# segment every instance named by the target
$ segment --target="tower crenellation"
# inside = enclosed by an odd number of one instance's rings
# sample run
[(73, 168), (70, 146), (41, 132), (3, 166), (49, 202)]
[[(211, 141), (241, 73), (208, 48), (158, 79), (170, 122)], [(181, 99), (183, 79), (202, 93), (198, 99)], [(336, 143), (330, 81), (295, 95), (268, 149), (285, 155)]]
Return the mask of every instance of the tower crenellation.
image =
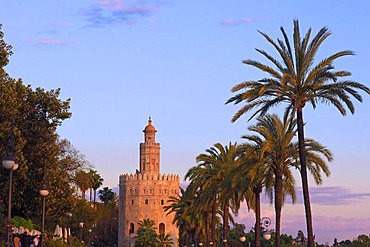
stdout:
[(132, 180), (158, 180), (173, 181), (180, 182), (180, 178), (179, 175), (175, 174), (158, 174), (150, 176), (151, 175), (145, 174), (132, 173), (130, 174), (123, 174), (119, 176), (119, 180), (121, 181)]

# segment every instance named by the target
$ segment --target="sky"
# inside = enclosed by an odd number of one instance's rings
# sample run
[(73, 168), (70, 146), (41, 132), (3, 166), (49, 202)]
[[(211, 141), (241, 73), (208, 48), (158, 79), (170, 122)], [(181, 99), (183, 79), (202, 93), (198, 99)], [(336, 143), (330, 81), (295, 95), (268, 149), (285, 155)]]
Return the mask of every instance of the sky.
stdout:
[[(195, 157), (216, 143), (242, 142), (240, 137), (248, 133), (247, 128), (253, 121), (247, 122), (251, 114), (247, 114), (234, 123), (230, 122), (232, 116), (242, 105), (224, 105), (233, 94), (229, 90), (235, 85), (246, 80), (263, 78), (263, 74), (241, 63), (243, 59), (254, 59), (267, 63), (254, 49), (263, 49), (277, 56), (258, 31), (265, 32), (274, 39), (282, 37), (279, 29), (282, 25), (291, 37), (294, 18), (299, 20), (302, 34), (311, 26), (314, 35), (321, 28), (327, 26), (333, 34), (322, 44), (317, 61), (340, 50), (353, 50), (357, 55), (340, 59), (335, 63), (336, 69), (344, 69), (352, 72), (351, 79), (370, 86), (368, 75), (370, 60), (368, 24), (370, 20), (368, 0), (351, 1), (237, 0), (226, 1), (164, 0), (77, 0), (69, 1), (47, 0), (7, 1), (0, 1), (0, 17), (6, 42), (12, 45), (14, 53), (6, 70), (12, 78), (22, 78), (24, 83), (47, 89), (62, 88), (61, 99), (71, 98), (72, 118), (64, 122), (58, 131), (61, 137), (69, 140), (87, 159), (104, 178), (104, 186), (117, 187), (119, 174), (132, 173), (138, 168), (139, 143), (143, 141), (143, 131), (150, 115), (158, 132), (156, 138), (161, 145), (161, 173), (176, 173), (183, 178), (188, 169), (196, 164)], [(304, 114), (306, 137), (313, 138), (329, 148), (334, 153), (334, 161), (329, 164), (331, 174), (320, 187), (310, 183), (314, 228), (317, 241), (333, 243), (334, 237), (339, 240), (352, 239), (363, 233), (370, 234), (370, 167), (368, 159), (370, 132), (368, 126), (369, 118), (370, 96), (364, 95), (363, 103), (355, 103), (356, 111), (354, 115), (341, 116), (332, 106), (320, 105), (314, 110), (307, 105)], [(295, 236), (300, 229), (306, 232), (302, 199), (299, 192), (298, 201), (294, 206), (286, 202), (282, 214), (282, 231)], [(237, 219), (249, 229), (253, 224), (253, 213), (242, 207)], [(266, 200), (263, 205), (263, 216), (274, 218), (273, 208)], [(297, 174), (297, 188), (300, 192), (300, 182)]]

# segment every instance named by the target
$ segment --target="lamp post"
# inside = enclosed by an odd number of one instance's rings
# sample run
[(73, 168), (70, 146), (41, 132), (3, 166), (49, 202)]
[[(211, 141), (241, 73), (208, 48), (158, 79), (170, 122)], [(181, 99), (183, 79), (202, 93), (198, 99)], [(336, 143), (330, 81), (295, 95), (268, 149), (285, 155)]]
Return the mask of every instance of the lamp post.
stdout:
[(271, 238), (271, 234), (269, 230), (267, 228), (271, 223), (271, 219), (267, 217), (264, 217), (262, 218), (260, 224), (262, 228), (263, 226), (263, 237), (265, 240), (269, 240)]
[(42, 219), (41, 236), (41, 247), (45, 247), (45, 240), (44, 236), (45, 236), (44, 232), (45, 220), (45, 202), (46, 196), (50, 195), (49, 194), (49, 191), (46, 185), (46, 163), (44, 166), (44, 173), (43, 178), (42, 185), (39, 191), (39, 194), (43, 197), (42, 214)]
[(14, 150), (14, 123), (12, 123), (11, 126), (10, 135), (9, 148), (6, 157), (2, 159), (2, 164), (4, 168), (10, 170), (9, 175), (9, 184), (8, 205), (7, 226), (7, 242), (6, 246), (11, 247), (12, 230), (11, 223), (11, 211), (12, 203), (11, 205), (12, 193), (12, 179), (13, 171), (17, 169), (19, 165), (16, 161), (15, 157), (13, 156)]
[(67, 223), (67, 229), (68, 227), (67, 232), (67, 240), (69, 247), (70, 245), (70, 220), (72, 216), (72, 213), (70, 212), (67, 213), (68, 218)]
[(79, 224), (80, 232), (80, 242), (82, 242), (82, 231), (84, 224), (84, 222), (80, 222)]
[(91, 246), (91, 235), (92, 229), (89, 229), (88, 232), (88, 246)]
[(268, 228), (268, 225), (269, 227), (271, 223), (271, 219), (267, 217), (263, 217), (261, 220), (260, 224), (263, 229), (263, 231), (262, 235), (263, 239), (268, 240), (266, 241), (270, 240), (271, 236), (271, 234)]

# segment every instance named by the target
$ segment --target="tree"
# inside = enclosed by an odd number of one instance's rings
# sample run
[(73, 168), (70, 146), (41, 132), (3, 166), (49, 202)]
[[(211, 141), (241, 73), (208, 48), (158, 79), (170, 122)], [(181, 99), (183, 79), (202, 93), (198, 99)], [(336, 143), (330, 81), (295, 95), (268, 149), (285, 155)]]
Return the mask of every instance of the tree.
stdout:
[[(232, 144), (231, 142), (225, 147), (220, 143), (216, 143), (213, 147), (206, 149), (206, 153), (198, 155), (196, 159), (198, 163), (198, 171), (194, 173), (191, 168), (186, 175), (185, 179), (189, 178), (193, 179), (198, 176), (198, 182), (200, 178), (203, 184), (201, 186), (202, 190), (212, 192), (212, 194), (208, 193), (203, 193), (204, 196), (212, 198), (217, 198), (217, 200), (222, 209), (223, 223), (223, 239), (227, 239), (229, 226), (229, 217), (230, 203), (235, 202), (235, 191), (232, 191), (233, 187), (231, 183), (225, 182), (232, 169), (240, 165), (241, 159), (239, 159), (240, 153), (240, 146), (236, 143)], [(206, 177), (201, 172), (202, 168), (204, 170), (208, 169), (210, 171)], [(226, 247), (228, 242), (223, 242)], [(232, 211), (236, 209), (231, 206)]]
[[(276, 219), (275, 223), (276, 225), (275, 229), (276, 233), (275, 246), (279, 247), (281, 242), (280, 237), (281, 212), (286, 196), (291, 195), (293, 203), (295, 200), (295, 181), (291, 169), (294, 168), (299, 168), (298, 157), (299, 150), (298, 145), (293, 139), (296, 133), (296, 121), (293, 119), (286, 119), (283, 123), (276, 114), (257, 117), (257, 124), (248, 127), (248, 130), (255, 134), (242, 136), (250, 142), (254, 150), (257, 146), (260, 158), (258, 162), (251, 167), (256, 166), (266, 169), (266, 175), (265, 179), (266, 183), (266, 190), (271, 202), (274, 200), (275, 212)], [(311, 139), (306, 139), (305, 143), (306, 145), (307, 164), (309, 169), (313, 175), (316, 183), (321, 184), (322, 180), (320, 171), (324, 171), (325, 175), (329, 175), (329, 170), (325, 161), (322, 157), (323, 155), (328, 161), (332, 161), (332, 155), (330, 151), (319, 143)]]
[(179, 229), (180, 245), (189, 245), (194, 243), (194, 238), (195, 232), (199, 232), (199, 220), (198, 216), (202, 214), (195, 213), (195, 211), (198, 211), (195, 201), (197, 197), (194, 194), (193, 184), (191, 184), (185, 189), (180, 188), (181, 193), (176, 196), (171, 196), (168, 201), (168, 205), (164, 207), (165, 212), (167, 212), (167, 215), (174, 213), (173, 221)]
[(107, 206), (109, 202), (110, 201), (112, 201), (114, 199), (115, 193), (112, 191), (113, 190), (107, 187), (105, 187), (101, 190), (99, 190), (99, 198), (104, 204), (105, 205)]
[[(202, 229), (203, 235), (205, 235), (207, 244), (210, 241), (215, 242), (216, 238), (215, 226), (219, 220), (217, 216), (218, 210), (220, 206), (218, 199), (220, 196), (220, 185), (216, 187), (213, 180), (215, 177), (215, 170), (212, 164), (203, 165), (205, 164), (200, 164), (188, 170), (185, 178), (190, 180), (190, 184), (187, 188), (187, 192), (194, 198), (191, 205), (194, 209), (192, 214), (196, 214), (198, 216), (202, 215), (204, 219), (204, 224), (195, 224), (199, 226), (204, 226), (204, 229)], [(202, 219), (198, 219), (202, 221)]]
[(86, 200), (86, 195), (85, 197), (86, 190), (88, 190), (91, 186), (92, 182), (91, 180), (91, 176), (86, 172), (82, 170), (80, 170), (75, 174), (74, 181), (76, 185), (77, 185), (81, 192), (81, 198), (84, 200)]
[(88, 169), (90, 166), (89, 162), (86, 159), (85, 155), (80, 152), (80, 151), (76, 149), (70, 141), (66, 139), (58, 139), (57, 144), (59, 148), (58, 158), (59, 162), (59, 166), (62, 171), (67, 174), (68, 178), (69, 181), (72, 182), (75, 175), (78, 171)]
[(145, 220), (139, 221), (139, 227), (137, 232), (137, 236), (135, 238), (135, 247), (154, 247), (159, 245), (158, 237), (155, 230), (156, 228), (154, 227), (155, 223), (153, 220), (147, 219), (143, 219)]
[(118, 198), (117, 194), (107, 187), (103, 188), (105, 189), (99, 191), (99, 197), (105, 204), (97, 203), (96, 206), (99, 216), (96, 221), (97, 228), (95, 234), (100, 237), (94, 240), (94, 243), (100, 244), (103, 246), (113, 246), (118, 244)]
[(171, 247), (175, 244), (174, 243), (172, 239), (170, 234), (159, 234), (158, 236), (159, 246), (162, 247)]
[[(25, 218), (31, 219), (35, 222), (40, 222), (41, 209), (42, 201), (39, 192), (43, 178), (44, 173), (43, 168), (46, 163), (46, 184), (50, 191), (47, 201), (47, 209), (54, 209), (47, 212), (48, 218), (57, 219), (60, 212), (72, 207), (71, 199), (72, 191), (68, 180), (66, 174), (60, 165), (58, 154), (60, 150), (57, 143), (58, 135), (56, 131), (63, 121), (71, 117), (70, 109), (70, 99), (64, 100), (59, 99), (61, 89), (52, 89), (48, 91), (41, 88), (34, 88), (29, 85), (25, 85), (21, 79), (16, 79), (12, 78), (6, 73), (5, 68), (12, 53), (11, 48), (3, 39), (4, 35), (0, 28), (0, 144), (0, 154), (3, 158), (8, 150), (9, 152), (8, 144), (10, 141), (10, 130), (13, 129), (14, 137), (14, 154), (20, 165), (13, 175), (13, 187), (15, 191), (12, 197), (12, 216), (19, 216)], [(0, 183), (0, 194), (5, 196), (9, 193), (7, 191), (8, 187), (7, 179), (3, 179)], [(0, 168), (0, 175), (5, 178), (8, 177), (9, 172)], [(6, 202), (8, 198), (4, 198)]]
[(96, 193), (99, 187), (100, 188), (102, 185), (104, 180), (101, 176), (101, 175), (97, 173), (97, 171), (90, 169), (90, 172), (92, 176), (92, 188), (94, 192), (94, 199), (93, 201), (95, 206), (96, 202)]
[(303, 109), (307, 104), (311, 104), (314, 109), (320, 103), (333, 105), (342, 115), (346, 115), (347, 109), (353, 114), (355, 110), (351, 97), (362, 103), (362, 97), (359, 92), (360, 90), (370, 95), (370, 89), (361, 83), (346, 79), (351, 73), (344, 70), (334, 71), (334, 62), (339, 58), (347, 56), (354, 55), (354, 52), (347, 50), (338, 52), (331, 55), (315, 64), (315, 59), (318, 51), (321, 45), (331, 34), (326, 27), (320, 29), (318, 33), (311, 39), (311, 29), (308, 30), (304, 38), (301, 38), (298, 20), (294, 20), (293, 47), (283, 27), (280, 28), (283, 36), (283, 40), (278, 39), (276, 42), (265, 33), (260, 32), (265, 39), (276, 49), (282, 61), (280, 62), (265, 51), (260, 49), (255, 50), (261, 54), (271, 62), (273, 67), (254, 60), (248, 59), (243, 61), (244, 64), (254, 67), (269, 75), (270, 76), (256, 81), (251, 80), (238, 84), (232, 88), (232, 92), (239, 92), (225, 103), (227, 104), (233, 102), (235, 105), (245, 101), (244, 106), (236, 112), (231, 121), (234, 122), (244, 114), (256, 108), (250, 119), (258, 114), (263, 115), (273, 107), (283, 103), (288, 103), (285, 112), (285, 118), (290, 114), (296, 116), (297, 122), (300, 162), (300, 172), (301, 176), (304, 200), (309, 246), (314, 247), (312, 216), (309, 194), (306, 155), (304, 141), (304, 132)]

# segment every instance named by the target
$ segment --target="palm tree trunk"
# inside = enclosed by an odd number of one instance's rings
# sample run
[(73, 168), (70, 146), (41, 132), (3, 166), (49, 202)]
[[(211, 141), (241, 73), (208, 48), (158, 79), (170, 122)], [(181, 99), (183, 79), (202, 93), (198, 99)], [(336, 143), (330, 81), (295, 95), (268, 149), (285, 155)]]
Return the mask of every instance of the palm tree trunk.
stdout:
[(215, 233), (216, 220), (216, 216), (217, 204), (216, 195), (213, 201), (212, 208), (212, 215), (211, 232), (211, 240), (213, 243), (213, 244), (217, 243), (215, 242), (216, 238)]
[(89, 197), (90, 201), (90, 207), (92, 204), (92, 188), (89, 189), (90, 195), (90, 199)]
[[(228, 238), (228, 230), (229, 226), (228, 225), (229, 209), (229, 204), (230, 203), (226, 202), (224, 208), (224, 212), (223, 217), (224, 215), (223, 222), (223, 240), (227, 240)], [(226, 242), (228, 241), (224, 242), (224, 247), (227, 247), (228, 246), (228, 242)]]
[(253, 188), (253, 191), (255, 195), (255, 221), (256, 219), (255, 226), (255, 247), (260, 247), (261, 245), (260, 241), (261, 237), (261, 230), (260, 223), (261, 219), (260, 204), (260, 194), (262, 191), (262, 186), (260, 185), (258, 185)]
[(94, 199), (93, 200), (95, 210), (96, 208), (96, 191), (98, 190), (94, 190)]
[(306, 219), (307, 230), (308, 238), (308, 246), (310, 247), (314, 247), (315, 245), (313, 238), (313, 227), (311, 207), (310, 202), (307, 171), (306, 160), (306, 154), (304, 138), (304, 130), (303, 113), (301, 108), (297, 110), (297, 121), (298, 135), (299, 147), (300, 163), (301, 167), (300, 171), (302, 183), (303, 194)]
[(283, 195), (282, 191), (283, 189), (283, 185), (282, 176), (281, 176), (278, 171), (277, 174), (275, 176), (275, 214), (276, 218), (275, 227), (275, 247), (280, 247), (281, 243), (280, 245), (281, 237), (280, 238), (281, 231), (281, 215), (282, 207)]

